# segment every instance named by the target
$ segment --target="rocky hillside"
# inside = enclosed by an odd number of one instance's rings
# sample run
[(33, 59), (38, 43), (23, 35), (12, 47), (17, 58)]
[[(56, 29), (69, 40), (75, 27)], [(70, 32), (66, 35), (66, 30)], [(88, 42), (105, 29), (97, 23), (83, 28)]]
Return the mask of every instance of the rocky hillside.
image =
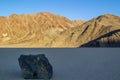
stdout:
[(78, 35), (76, 40), (79, 42), (76, 44), (80, 44), (77, 46), (82, 47), (120, 47), (120, 17), (108, 14), (106, 14), (101, 16), (100, 16), (89, 21), (88, 21), (82, 25), (77, 29), (74, 31), (75, 32), (73, 33)]
[(32, 14), (28, 14), (20, 15), (12, 14), (11, 16), (7, 17), (0, 17), (0, 47), (46, 47), (70, 47), (120, 47), (119, 41), (120, 39), (120, 31), (119, 33), (120, 27), (120, 17), (108, 14), (100, 16), (89, 21), (84, 22), (86, 21), (78, 20), (72, 21), (64, 17), (46, 12), (42, 12), (44, 13)]
[[(37, 43), (41, 41), (42, 41), (40, 45), (42, 45), (44, 42), (44, 38), (49, 36), (49, 37), (54, 35), (55, 37), (56, 33), (58, 33), (72, 27), (74, 27), (72, 23), (73, 22), (64, 17), (58, 15), (54, 15), (50, 13), (44, 12), (45, 13), (41, 13), (30, 15), (29, 14), (21, 15), (12, 14), (11, 16), (7, 17), (0, 17), (0, 44), (16, 44), (23, 43), (21, 44), (26, 43), (31, 42), (31, 41), (35, 43), (35, 42)], [(48, 40), (47, 38), (46, 40)], [(45, 43), (47, 43), (46, 41)]]

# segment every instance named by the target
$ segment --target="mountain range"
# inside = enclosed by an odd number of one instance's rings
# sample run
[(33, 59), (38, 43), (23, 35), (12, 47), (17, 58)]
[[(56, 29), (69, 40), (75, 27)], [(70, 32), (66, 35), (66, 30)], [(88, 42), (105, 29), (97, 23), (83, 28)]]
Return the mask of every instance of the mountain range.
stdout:
[(7, 17), (1, 16), (0, 17), (0, 47), (24, 47), (43, 48), (71, 48), (90, 47), (120, 47), (120, 17), (110, 14), (105, 14), (92, 19), (88, 21), (80, 20), (70, 20), (65, 17), (47, 12), (41, 12), (43, 13), (31, 14), (25, 14), (21, 15), (13, 14)]

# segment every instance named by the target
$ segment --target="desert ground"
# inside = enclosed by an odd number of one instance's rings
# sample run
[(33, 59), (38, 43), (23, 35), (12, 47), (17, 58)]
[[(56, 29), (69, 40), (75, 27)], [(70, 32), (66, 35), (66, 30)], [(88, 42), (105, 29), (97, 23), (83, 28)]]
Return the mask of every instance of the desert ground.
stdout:
[(0, 80), (24, 80), (22, 76), (21, 70), (18, 63), (18, 57), (22, 54), (46, 54), (47, 57), (52, 65), (54, 70), (54, 74), (52, 79), (50, 80), (120, 80), (120, 49), (108, 48), (110, 49), (105, 48), (99, 49), (83, 49), (85, 48), (77, 49), (40, 49), (26, 49), (6, 49), (2, 48), (4, 49), (0, 49)]

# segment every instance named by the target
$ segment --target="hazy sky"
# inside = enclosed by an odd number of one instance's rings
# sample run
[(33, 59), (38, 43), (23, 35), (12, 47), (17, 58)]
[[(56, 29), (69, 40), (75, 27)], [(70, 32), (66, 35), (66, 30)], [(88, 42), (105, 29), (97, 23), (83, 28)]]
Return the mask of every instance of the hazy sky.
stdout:
[(96, 17), (102, 14), (107, 14), (105, 13), (114, 14), (120, 16), (120, 0), (0, 0), (0, 16), (6, 16), (10, 15), (14, 13), (19, 14), (33, 13), (44, 12), (50, 12), (52, 13), (61, 15), (66, 17), (72, 20), (78, 19), (87, 20), (92, 19), (90, 18)]

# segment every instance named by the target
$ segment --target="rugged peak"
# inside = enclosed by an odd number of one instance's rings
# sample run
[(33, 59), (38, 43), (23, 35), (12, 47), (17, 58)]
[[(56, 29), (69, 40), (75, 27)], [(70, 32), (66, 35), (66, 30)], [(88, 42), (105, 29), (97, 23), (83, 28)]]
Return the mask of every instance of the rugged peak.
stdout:
[(53, 15), (51, 16), (55, 15), (57, 15), (49, 12), (39, 12), (41, 13), (37, 13), (37, 15)]
[(35, 16), (39, 18), (48, 20), (53, 21), (59, 21), (62, 22), (60, 21), (72, 22), (70, 20), (65, 17), (58, 15), (48, 12), (42, 12), (35, 15)]
[[(120, 46), (120, 45), (116, 45), (119, 44), (120, 36), (119, 37), (120, 33), (120, 17), (114, 15), (108, 14), (104, 14), (106, 15), (102, 15), (89, 21), (84, 24), (80, 26), (81, 31), (79, 32), (81, 32), (80, 36), (81, 36), (79, 40), (81, 40), (81, 42), (82, 44), (82, 42), (86, 43), (85, 42), (85, 39), (87, 43), (91, 43), (89, 44), (89, 48), (90, 46), (92, 47), (95, 43), (95, 46), (100, 46), (98, 47), (104, 46), (102, 47), (110, 46), (108, 47), (116, 46)], [(84, 46), (88, 46), (88, 44), (84, 45)], [(83, 38), (82, 40), (82, 36), (83, 36)], [(84, 40), (84, 41), (82, 41), (83, 40)]]
[(102, 15), (96, 18), (99, 19), (112, 19), (119, 18), (119, 16), (116, 16), (112, 14), (106, 14)]
[(13, 14), (8, 17), (14, 18), (20, 16), (16, 14)]

